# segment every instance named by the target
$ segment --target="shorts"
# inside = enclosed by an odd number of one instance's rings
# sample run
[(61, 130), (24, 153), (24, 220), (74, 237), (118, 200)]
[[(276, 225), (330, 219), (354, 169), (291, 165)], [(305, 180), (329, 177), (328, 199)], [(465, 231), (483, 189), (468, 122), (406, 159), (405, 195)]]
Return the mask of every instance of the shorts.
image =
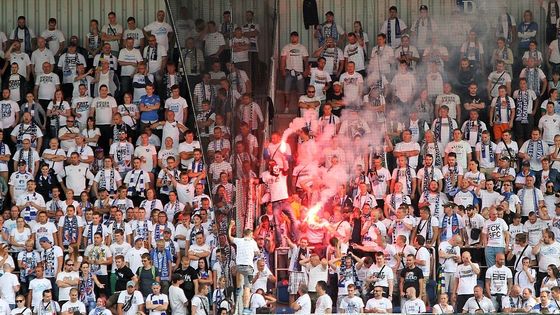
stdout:
[(307, 284), (307, 278), (305, 273), (303, 272), (292, 271), (289, 275), (289, 283), (288, 292), (291, 294), (297, 294), (299, 287), (301, 283)]
[(254, 273), (254, 270), (252, 266), (246, 265), (238, 265), (237, 268), (237, 272), (241, 275), (243, 276), (244, 282), (244, 287), (251, 287)]
[(288, 93), (291, 91), (294, 84), (295, 83), (297, 90), (301, 96), (302, 95), (306, 93), (304, 91), (305, 87), (305, 81), (302, 73), (299, 73), (295, 71), (291, 70), (286, 70), (287, 72), (284, 83), (284, 92)]

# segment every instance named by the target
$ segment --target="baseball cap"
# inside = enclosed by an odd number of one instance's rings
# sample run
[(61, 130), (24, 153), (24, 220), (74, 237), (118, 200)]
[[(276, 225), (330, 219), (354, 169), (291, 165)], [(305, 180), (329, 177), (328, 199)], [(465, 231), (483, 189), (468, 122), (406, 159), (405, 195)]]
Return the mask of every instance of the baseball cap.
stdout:
[(428, 8), (427, 6), (423, 4), (424, 5), (421, 5), (419, 9), (420, 11), (425, 10), (426, 10), (427, 12)]
[(21, 159), (18, 161), (18, 165), (26, 165), (27, 164), (25, 160)]
[(334, 13), (332, 11), (328, 11), (328, 13), (327, 11), (325, 15), (327, 16), (331, 15), (329, 16), (334, 16)]
[(341, 85), (341, 82), (337, 81), (336, 81), (332, 84), (335, 85)]
[(169, 228), (165, 228), (163, 232), (166, 233), (172, 233), (171, 229)]
[(134, 287), (135, 285), (134, 281), (128, 281), (127, 283), (127, 287)]
[(290, 36), (298, 36), (299, 38), (299, 33), (296, 31), (294, 31), (290, 33)]
[(45, 242), (49, 242), (50, 244), (50, 241), (48, 237), (41, 237), (39, 240), (40, 243)]

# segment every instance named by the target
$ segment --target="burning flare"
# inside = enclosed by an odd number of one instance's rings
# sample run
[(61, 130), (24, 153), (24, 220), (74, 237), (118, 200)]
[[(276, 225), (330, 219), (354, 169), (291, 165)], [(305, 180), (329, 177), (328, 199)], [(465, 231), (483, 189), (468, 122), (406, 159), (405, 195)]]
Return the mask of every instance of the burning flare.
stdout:
[(306, 222), (311, 222), (315, 221), (315, 218), (317, 214), (322, 207), (323, 206), (322, 203), (318, 203), (316, 204), (310, 208), (309, 208), (306, 216), (305, 219)]

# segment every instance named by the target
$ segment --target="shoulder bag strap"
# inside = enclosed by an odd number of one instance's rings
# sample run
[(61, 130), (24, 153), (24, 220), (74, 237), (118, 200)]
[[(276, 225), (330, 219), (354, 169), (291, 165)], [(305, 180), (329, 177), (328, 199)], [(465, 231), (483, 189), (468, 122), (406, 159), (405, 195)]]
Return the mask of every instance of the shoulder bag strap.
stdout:
[(519, 257), (516, 258), (516, 262), (514, 268), (516, 270), (520, 261), (522, 260), (523, 255), (525, 251), (528, 247), (529, 245), (527, 244), (523, 249), (521, 253), (520, 252)]

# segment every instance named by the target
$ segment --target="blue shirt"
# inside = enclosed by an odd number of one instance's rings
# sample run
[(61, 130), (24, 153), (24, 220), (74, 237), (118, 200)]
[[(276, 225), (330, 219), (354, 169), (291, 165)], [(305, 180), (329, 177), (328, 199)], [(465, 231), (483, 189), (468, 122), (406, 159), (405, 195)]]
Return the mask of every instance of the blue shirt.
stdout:
[[(143, 95), (140, 99), (140, 103), (144, 104), (148, 106), (152, 106), (158, 103), (160, 103), (160, 97), (154, 94), (153, 96)], [(153, 110), (149, 111), (141, 112), (141, 117), (140, 117), (142, 121), (149, 121), (153, 122), (158, 120), (158, 111), (156, 110)]]

